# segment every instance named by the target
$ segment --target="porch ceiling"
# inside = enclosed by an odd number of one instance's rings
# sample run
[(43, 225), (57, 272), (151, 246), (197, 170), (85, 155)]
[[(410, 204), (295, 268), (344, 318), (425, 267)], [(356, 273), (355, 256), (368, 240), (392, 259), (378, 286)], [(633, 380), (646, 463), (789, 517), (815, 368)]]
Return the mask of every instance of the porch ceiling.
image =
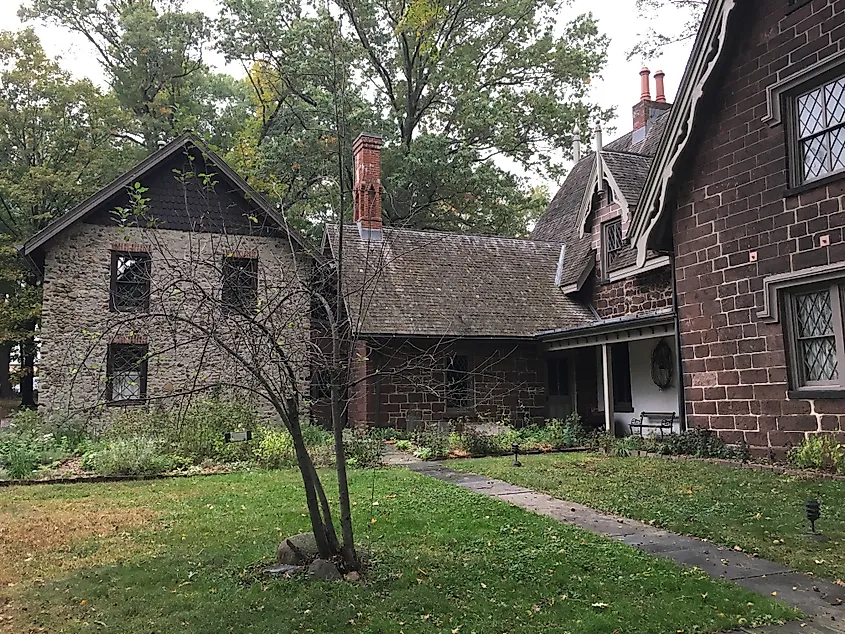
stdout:
[(629, 341), (667, 336), (675, 334), (675, 322), (674, 313), (671, 309), (642, 315), (629, 316), (601, 321), (587, 326), (543, 333), (539, 334), (539, 339), (546, 347), (546, 351), (553, 351), (595, 346), (604, 343)]

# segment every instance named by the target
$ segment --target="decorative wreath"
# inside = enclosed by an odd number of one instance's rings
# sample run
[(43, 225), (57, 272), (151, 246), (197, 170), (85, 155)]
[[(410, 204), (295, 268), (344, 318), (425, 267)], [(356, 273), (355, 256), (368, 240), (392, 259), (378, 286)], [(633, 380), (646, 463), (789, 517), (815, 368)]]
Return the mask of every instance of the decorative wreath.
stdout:
[(664, 339), (661, 339), (659, 343), (653, 349), (651, 361), (651, 370), (653, 383), (661, 389), (669, 388), (672, 383), (674, 363), (671, 349)]

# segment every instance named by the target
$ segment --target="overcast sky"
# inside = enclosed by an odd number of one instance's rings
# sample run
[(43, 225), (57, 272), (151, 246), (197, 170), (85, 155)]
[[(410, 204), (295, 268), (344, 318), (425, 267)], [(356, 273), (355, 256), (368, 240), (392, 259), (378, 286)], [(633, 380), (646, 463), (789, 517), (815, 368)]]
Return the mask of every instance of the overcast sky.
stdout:
[[(610, 137), (623, 134), (632, 128), (631, 107), (640, 99), (640, 81), (639, 72), (644, 62), (653, 72), (661, 68), (666, 74), (666, 88), (669, 101), (673, 99), (687, 60), (689, 44), (676, 45), (656, 59), (627, 61), (626, 54), (638, 39), (638, 34), (647, 30), (651, 21), (638, 19), (634, 0), (572, 0), (571, 5), (562, 9), (560, 19), (566, 21), (581, 13), (592, 11), (599, 23), (599, 30), (610, 37), (609, 60), (603, 74), (592, 83), (593, 99), (604, 108), (616, 107), (616, 118), (611, 124), (617, 131)], [(77, 76), (86, 76), (103, 85), (102, 75), (90, 45), (83, 39), (59, 28), (35, 24), (36, 29), (48, 54), (61, 57), (64, 66)], [(0, 0), (0, 28), (11, 30), (20, 28), (21, 24), (17, 17), (18, 0)], [(660, 15), (661, 27), (670, 32), (679, 31), (687, 17), (682, 13), (674, 13), (670, 9)], [(215, 13), (216, 0), (186, 0), (186, 7)], [(225, 69), (234, 75), (243, 74), (237, 66)], [(212, 56), (207, 60), (213, 64), (222, 64), (222, 59)], [(549, 183), (553, 193), (555, 184)]]

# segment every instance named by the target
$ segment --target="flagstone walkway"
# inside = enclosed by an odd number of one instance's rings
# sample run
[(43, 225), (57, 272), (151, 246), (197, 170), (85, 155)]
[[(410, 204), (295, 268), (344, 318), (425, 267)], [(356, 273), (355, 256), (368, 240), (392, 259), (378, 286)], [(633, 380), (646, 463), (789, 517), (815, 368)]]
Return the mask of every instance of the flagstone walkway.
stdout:
[[(741, 631), (757, 634), (814, 634), (845, 633), (845, 587), (791, 569), (786, 566), (713, 544), (704, 540), (672, 533), (637, 521), (605, 514), (580, 504), (558, 499), (529, 489), (479, 475), (454, 471), (438, 463), (406, 459), (399, 463), (416, 472), (514, 505), (539, 514), (601, 534), (657, 556), (668, 558), (686, 567), (697, 567), (714, 577), (728, 580), (762, 595), (773, 596), (787, 604), (796, 607), (811, 618), (778, 627)], [(387, 460), (394, 465), (399, 461)]]

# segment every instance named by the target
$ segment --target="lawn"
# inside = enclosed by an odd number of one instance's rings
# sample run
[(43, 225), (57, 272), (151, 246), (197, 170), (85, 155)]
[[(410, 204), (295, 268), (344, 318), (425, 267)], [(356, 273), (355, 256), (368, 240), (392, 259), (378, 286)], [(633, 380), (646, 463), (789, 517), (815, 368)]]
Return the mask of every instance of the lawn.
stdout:
[(355, 471), (351, 481), (359, 541), (372, 551), (373, 565), (361, 583), (268, 579), (256, 576), (256, 562), (272, 555), (280, 537), (302, 531), (308, 526), (296, 471), (264, 472), (128, 483), (37, 486), (0, 489), (0, 632), (77, 632), (118, 631), (123, 634), (249, 632), (360, 632), (447, 633), (556, 632), (612, 633), (713, 632), (746, 623), (762, 623), (795, 617), (794, 611), (774, 601), (640, 553), (621, 544), (403, 470)]
[[(677, 532), (705, 538), (730, 547), (738, 546), (747, 552), (836, 580), (845, 580), (845, 482), (774, 473), (696, 461), (637, 457), (611, 457), (594, 454), (565, 454), (549, 456), (525, 456), (523, 468), (513, 468), (509, 459), (483, 459), (448, 463), (454, 468), (486, 475), (533, 488), (557, 497), (582, 503), (598, 509), (640, 520)], [(822, 518), (816, 526), (830, 541), (820, 542), (810, 538), (802, 504), (813, 497), (822, 501)]]

